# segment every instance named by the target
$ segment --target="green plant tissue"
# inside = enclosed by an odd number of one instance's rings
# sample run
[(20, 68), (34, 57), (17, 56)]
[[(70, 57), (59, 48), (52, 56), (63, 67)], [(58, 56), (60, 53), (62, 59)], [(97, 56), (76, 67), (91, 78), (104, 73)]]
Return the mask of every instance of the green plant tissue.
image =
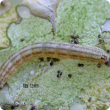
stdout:
[[(106, 110), (110, 105), (110, 89), (109, 91), (110, 83), (110, 68), (105, 65), (102, 65), (101, 68), (97, 68), (97, 63), (68, 59), (61, 59), (52, 66), (50, 66), (50, 61), (45, 58), (43, 62), (40, 62), (39, 59), (35, 59), (27, 63), (17, 71), (17, 73), (13, 76), (10, 79), (7, 83), (9, 88), (7, 90), (7, 86), (0, 90), (0, 104), (7, 110), (11, 110), (12, 104), (13, 106), (15, 102), (19, 102), (19, 106), (14, 108), (16, 110), (29, 110), (35, 104), (39, 110), (74, 110), (75, 107), (77, 108), (75, 110)], [(100, 29), (106, 20), (110, 18), (110, 5), (108, 1), (102, 0), (99, 1), (95, 0), (60, 0), (56, 12), (55, 33), (54, 37), (52, 31), (52, 24), (48, 20), (33, 16), (32, 14), (30, 18), (23, 18), (19, 24), (13, 23), (10, 25), (7, 31), (7, 35), (11, 41), (12, 46), (8, 48), (0, 50), (0, 67), (8, 58), (8, 57), (14, 53), (21, 48), (30, 44), (38, 42), (50, 42), (50, 41), (66, 43), (70, 43), (71, 34), (76, 35), (80, 35), (79, 44), (82, 44), (96, 46), (98, 43), (97, 37), (100, 33)], [(61, 70), (63, 74), (60, 79), (56, 77), (58, 70)], [(83, 68), (78, 66), (79, 63), (84, 64)], [(32, 87), (32, 84), (37, 84), (37, 87)], [(70, 79), (67, 74), (71, 74), (72, 76)], [(77, 96), (80, 101), (75, 101)], [(23, 105), (24, 101), (26, 104), (25, 106)], [(22, 38), (25, 41), (21, 41)], [(26, 89), (26, 84), (28, 86)], [(33, 74), (30, 73), (33, 72)]]

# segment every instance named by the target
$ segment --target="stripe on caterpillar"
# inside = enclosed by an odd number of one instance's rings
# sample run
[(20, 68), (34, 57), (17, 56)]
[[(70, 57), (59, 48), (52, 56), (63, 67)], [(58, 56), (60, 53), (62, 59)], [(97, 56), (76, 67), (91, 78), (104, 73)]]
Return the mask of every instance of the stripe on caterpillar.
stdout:
[(109, 55), (103, 50), (96, 47), (87, 46), (87, 45), (70, 44), (64, 43), (60, 43), (46, 42), (44, 43), (35, 43), (28, 46), (26, 46), (22, 48), (15, 53), (10, 56), (6, 62), (1, 66), (0, 71), (0, 88), (4, 87), (3, 86), (13, 74), (17, 72), (17, 71), (23, 64), (32, 60), (32, 59), (44, 57), (60, 58), (67, 59), (74, 59), (86, 61), (97, 62), (101, 65), (101, 64), (105, 64), (107, 62), (109, 63), (110, 61), (108, 61), (109, 57)]

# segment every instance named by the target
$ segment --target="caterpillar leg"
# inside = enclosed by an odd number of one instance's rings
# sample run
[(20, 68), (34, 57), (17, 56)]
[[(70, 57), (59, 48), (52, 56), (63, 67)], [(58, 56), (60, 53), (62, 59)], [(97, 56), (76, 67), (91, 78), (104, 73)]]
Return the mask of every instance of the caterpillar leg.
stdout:
[(99, 69), (101, 66), (101, 64), (98, 63), (97, 66)]

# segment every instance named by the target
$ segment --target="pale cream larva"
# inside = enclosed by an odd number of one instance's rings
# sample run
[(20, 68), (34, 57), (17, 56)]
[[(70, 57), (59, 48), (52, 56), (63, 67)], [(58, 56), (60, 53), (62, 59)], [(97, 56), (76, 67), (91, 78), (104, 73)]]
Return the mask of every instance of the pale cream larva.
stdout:
[(92, 47), (84, 45), (61, 43), (46, 42), (44, 43), (35, 43), (28, 46), (22, 48), (15, 53), (10, 56), (6, 62), (4, 62), (0, 69), (0, 88), (4, 87), (3, 86), (13, 74), (17, 72), (17, 71), (24, 63), (28, 62), (33, 59), (37, 58), (46, 57), (58, 58), (69, 59), (76, 59), (86, 61), (97, 62), (101, 65), (102, 64), (107, 64), (105, 65), (110, 66), (110, 59), (107, 53), (103, 50), (96, 47)]

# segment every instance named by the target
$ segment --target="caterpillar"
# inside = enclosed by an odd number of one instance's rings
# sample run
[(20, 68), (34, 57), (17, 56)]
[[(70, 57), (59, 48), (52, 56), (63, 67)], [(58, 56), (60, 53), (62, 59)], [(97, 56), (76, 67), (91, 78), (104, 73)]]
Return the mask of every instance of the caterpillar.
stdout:
[(110, 66), (110, 58), (108, 54), (103, 50), (96, 47), (93, 47), (85, 45), (74, 44), (60, 43), (48, 42), (44, 42), (46, 43), (35, 43), (28, 46), (26, 46), (22, 48), (10, 56), (6, 62), (4, 62), (0, 69), (0, 88), (3, 88), (3, 85), (9, 80), (12, 75), (17, 72), (17, 71), (23, 64), (32, 60), (32, 59), (44, 57), (60, 58), (65, 59), (74, 59), (78, 60), (94, 62), (98, 62), (99, 65), (106, 64), (108, 66)]

